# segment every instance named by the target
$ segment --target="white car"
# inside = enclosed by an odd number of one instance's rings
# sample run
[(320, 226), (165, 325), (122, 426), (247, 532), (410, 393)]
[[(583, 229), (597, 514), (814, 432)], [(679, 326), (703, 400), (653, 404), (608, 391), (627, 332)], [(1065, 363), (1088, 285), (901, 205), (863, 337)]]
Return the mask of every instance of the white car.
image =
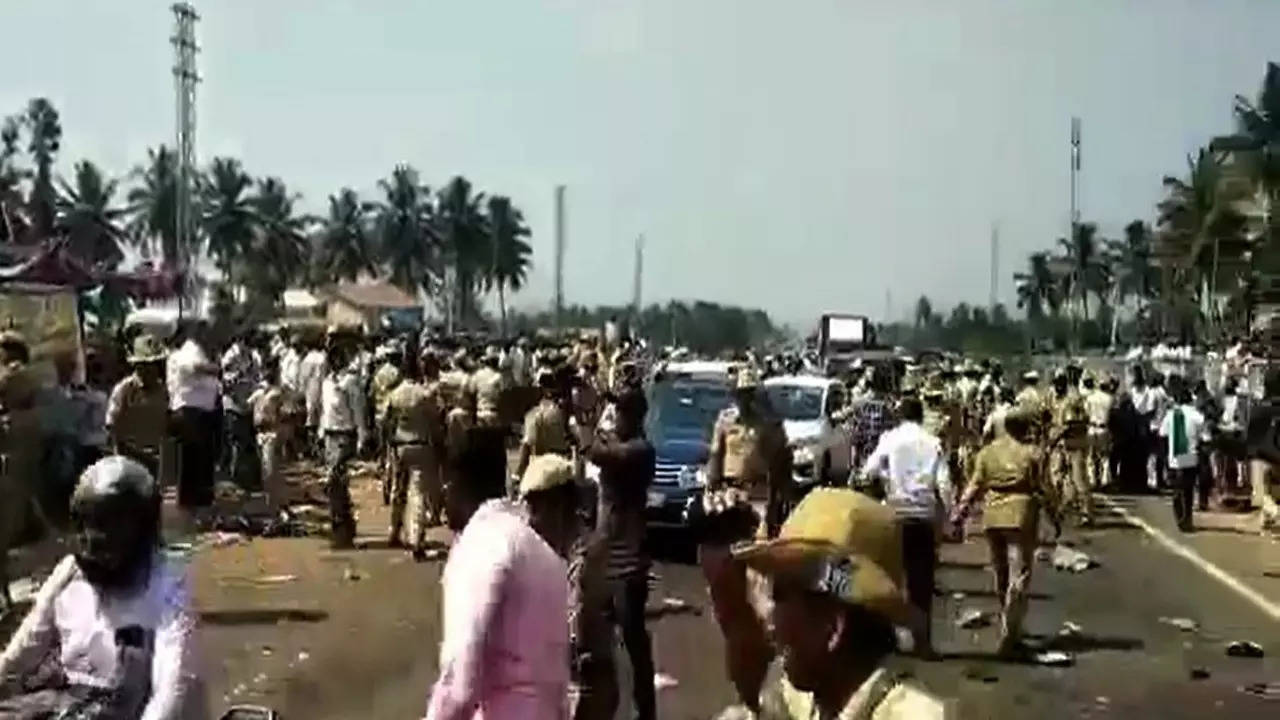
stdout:
[(839, 380), (819, 376), (794, 375), (770, 378), (763, 383), (763, 392), (773, 412), (782, 419), (786, 435), (793, 454), (793, 473), (797, 484), (806, 485), (843, 482), (850, 473), (852, 434), (841, 412), (845, 406), (845, 389)]

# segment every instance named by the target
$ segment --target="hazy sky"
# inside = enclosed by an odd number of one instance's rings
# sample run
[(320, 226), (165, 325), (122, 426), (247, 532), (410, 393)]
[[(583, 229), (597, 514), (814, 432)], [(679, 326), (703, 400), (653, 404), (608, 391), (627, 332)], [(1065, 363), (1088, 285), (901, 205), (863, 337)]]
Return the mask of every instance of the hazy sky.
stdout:
[[(281, 176), (315, 212), (344, 184), (368, 194), (397, 162), (410, 162), (434, 186), (461, 172), (481, 188), (512, 196), (533, 227), (536, 267), (517, 304), (547, 303), (552, 288), (552, 196), (555, 183), (568, 185), (567, 300), (592, 304), (630, 301), (633, 238), (647, 236), (644, 299), (697, 298), (762, 306), (784, 321), (808, 323), (826, 309), (882, 315), (890, 288), (895, 315), (905, 315), (922, 291), (940, 304), (987, 299), (990, 227), (1000, 223), (1002, 298), (1012, 298), (1011, 273), (1031, 250), (1051, 244), (1068, 222), (1069, 117), (1083, 117), (1082, 213), (1113, 236), (1133, 217), (1151, 218), (1162, 174), (1185, 171), (1185, 154), (1231, 126), (1232, 95), (1256, 93), (1267, 59), (1279, 59), (1280, 2), (1273, 0), (931, 0), (639, 0), (630, 3), (601, 0), (204, 0), (200, 25), (199, 156), (238, 155), (251, 173)], [(83, 156), (121, 173), (173, 136), (172, 23), (168, 0), (5, 0), (0, 10), (12, 72), (0, 84), (0, 109), (17, 110), (34, 94), (52, 98), (64, 117), (64, 168)]]

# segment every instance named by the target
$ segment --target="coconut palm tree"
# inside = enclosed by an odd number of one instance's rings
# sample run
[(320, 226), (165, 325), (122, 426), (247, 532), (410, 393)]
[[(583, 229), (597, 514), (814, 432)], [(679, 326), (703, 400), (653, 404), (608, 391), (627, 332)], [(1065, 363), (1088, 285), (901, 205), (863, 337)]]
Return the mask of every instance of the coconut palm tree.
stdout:
[(362, 273), (374, 274), (377, 263), (377, 255), (373, 248), (369, 230), (370, 222), (366, 206), (360, 201), (356, 192), (350, 188), (342, 188), (337, 195), (329, 196), (329, 210), (314, 241), (313, 282), (320, 283), (334, 282), (341, 280), (353, 281)]
[(128, 235), (148, 255), (154, 246), (159, 252), (161, 260), (168, 265), (176, 265), (180, 259), (177, 243), (177, 165), (175, 153), (162, 144), (159, 148), (148, 149), (148, 159), (145, 165), (137, 167), (132, 174), (138, 183), (128, 191), (126, 197), (132, 215), (127, 227)]
[(198, 227), (207, 244), (207, 249), (226, 281), (235, 283), (241, 281), (236, 276), (239, 262), (250, 252), (254, 236), (260, 225), (255, 207), (249, 194), (253, 182), (237, 159), (222, 157), (213, 159), (207, 172), (199, 176), (197, 185), (199, 198)]
[(493, 250), (493, 260), (490, 276), (491, 284), (497, 288), (500, 310), (500, 328), (502, 335), (506, 335), (507, 317), (505, 299), (505, 289), (519, 290), (524, 284), (531, 261), (532, 247), (523, 239), (530, 236), (530, 229), (525, 225), (522, 212), (513, 206), (509, 198), (504, 196), (490, 196), (487, 208), (487, 223), (490, 234), (490, 245)]
[(21, 184), (29, 175), (29, 171), (19, 166), (17, 160), (19, 153), (20, 128), (18, 118), (8, 117), (0, 125), (0, 229), (6, 242), (15, 242), (24, 234), (26, 226), (24, 214), (24, 200)]
[(918, 328), (926, 326), (930, 323), (933, 316), (933, 307), (928, 297), (922, 294), (917, 301), (915, 308), (914, 318), (916, 327)]
[(1254, 212), (1260, 220), (1258, 234), (1265, 233), (1267, 238), (1274, 239), (1280, 229), (1280, 217), (1275, 210), (1280, 204), (1280, 64), (1268, 63), (1256, 102), (1240, 95), (1235, 98), (1234, 111), (1238, 130), (1235, 134), (1214, 139), (1210, 146), (1214, 151), (1230, 153), (1233, 160), (1257, 187)]
[(105, 178), (99, 168), (90, 161), (84, 160), (75, 165), (74, 185), (60, 179), (62, 192), (57, 204), (56, 228), (67, 237), (71, 253), (90, 266), (101, 265), (113, 267), (124, 258), (119, 242), (126, 237), (121, 223), (127, 214), (127, 208), (114, 206), (114, 199), (118, 186), (117, 180)]
[(52, 235), (56, 218), (57, 193), (53, 180), (53, 166), (60, 147), (62, 131), (58, 112), (46, 98), (34, 98), (29, 103), (23, 120), (29, 132), (28, 151), (35, 166), (28, 202), (32, 226), (32, 239), (41, 240)]
[(1046, 317), (1046, 307), (1050, 315), (1057, 316), (1062, 303), (1061, 284), (1051, 269), (1048, 252), (1036, 252), (1029, 255), (1027, 271), (1014, 274), (1017, 297), (1017, 308), (1026, 309), (1028, 320), (1038, 321)]
[(409, 292), (415, 292), (419, 289), (430, 292), (439, 277), (438, 242), (432, 216), (431, 194), (428, 188), (420, 183), (418, 172), (409, 165), (400, 165), (394, 169), (390, 178), (380, 180), (378, 184), (384, 197), (375, 210), (373, 238), (381, 263), (388, 273), (390, 282)]
[(1123, 239), (1107, 241), (1105, 257), (1115, 282), (1116, 301), (1121, 304), (1130, 299), (1136, 299), (1140, 302), (1151, 297), (1156, 292), (1157, 282), (1155, 269), (1152, 263), (1152, 236), (1150, 227), (1141, 220), (1135, 219), (1125, 226)]
[(277, 178), (258, 180), (254, 193), (248, 198), (254, 210), (257, 226), (251, 244), (250, 251), (245, 257), (243, 276), (247, 278), (252, 289), (273, 304), (278, 301), (284, 290), (303, 276), (308, 265), (310, 248), (307, 236), (309, 218), (295, 214), (294, 206), (297, 196), (290, 194), (282, 181)]
[(451, 302), (458, 319), (465, 323), (474, 315), (476, 290), (485, 283), (492, 264), (492, 252), (489, 246), (489, 236), (481, 209), (484, 201), (484, 193), (472, 194), (472, 184), (460, 175), (452, 179), (438, 194), (436, 210), (436, 228), (452, 275)]
[(1063, 258), (1071, 269), (1064, 277), (1064, 295), (1078, 300), (1084, 323), (1088, 322), (1090, 317), (1088, 299), (1091, 292), (1097, 294), (1102, 298), (1108, 279), (1108, 270), (1103, 258), (1102, 245), (1097, 237), (1097, 229), (1095, 223), (1074, 223), (1071, 239), (1059, 238), (1058, 245), (1063, 253)]

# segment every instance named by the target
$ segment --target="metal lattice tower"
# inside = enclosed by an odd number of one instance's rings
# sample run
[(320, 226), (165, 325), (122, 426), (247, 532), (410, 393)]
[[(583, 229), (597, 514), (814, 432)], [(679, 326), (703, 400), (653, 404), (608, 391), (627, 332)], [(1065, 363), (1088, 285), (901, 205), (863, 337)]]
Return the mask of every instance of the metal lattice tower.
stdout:
[(195, 225), (193, 194), (196, 171), (195, 135), (196, 131), (196, 90), (199, 79), (196, 66), (197, 45), (195, 39), (195, 24), (200, 19), (193, 6), (188, 3), (175, 3), (171, 8), (175, 18), (175, 30), (171, 40), (175, 53), (174, 77), (176, 104), (175, 143), (177, 152), (176, 233), (178, 258), (164, 258), (175, 261), (179, 269), (185, 272), (190, 261), (189, 253), (194, 245)]

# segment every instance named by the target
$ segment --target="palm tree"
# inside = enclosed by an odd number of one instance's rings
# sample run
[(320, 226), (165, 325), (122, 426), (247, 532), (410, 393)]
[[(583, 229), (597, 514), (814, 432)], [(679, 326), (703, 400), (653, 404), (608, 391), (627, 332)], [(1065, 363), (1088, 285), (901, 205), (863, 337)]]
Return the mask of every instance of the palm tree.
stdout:
[(337, 195), (329, 196), (329, 211), (316, 238), (314, 273), (313, 281), (318, 283), (333, 282), (340, 280), (354, 281), (361, 273), (374, 274), (376, 263), (376, 254), (371, 246), (366, 206), (361, 203), (355, 191), (349, 188), (342, 188)]
[(1036, 252), (1029, 255), (1027, 272), (1014, 274), (1017, 296), (1017, 307), (1021, 309), (1026, 308), (1028, 320), (1036, 321), (1044, 319), (1046, 307), (1054, 317), (1058, 314), (1062, 302), (1060, 283), (1050, 268), (1048, 252)]
[(86, 160), (76, 163), (74, 186), (61, 179), (62, 196), (57, 202), (57, 228), (67, 236), (71, 253), (91, 266), (102, 265), (113, 267), (124, 258), (119, 243), (125, 236), (121, 223), (128, 210), (114, 206), (113, 202), (118, 186), (117, 181), (106, 179), (96, 165)]
[(491, 196), (488, 202), (487, 222), (490, 233), (490, 244), (493, 250), (493, 262), (491, 270), (491, 279), (498, 292), (500, 311), (500, 331), (505, 338), (507, 322), (505, 299), (505, 289), (519, 290), (524, 284), (531, 261), (532, 247), (523, 239), (530, 236), (530, 229), (525, 225), (522, 212), (513, 206), (509, 198), (504, 196)]
[(28, 151), (35, 165), (31, 191), (28, 199), (34, 239), (43, 240), (52, 234), (56, 217), (57, 193), (53, 183), (53, 166), (60, 146), (62, 131), (58, 112), (46, 98), (34, 98), (28, 105), (24, 119), (29, 133)]
[(933, 307), (928, 297), (922, 294), (917, 301), (914, 315), (916, 328), (920, 328), (929, 324), (933, 315)]
[(28, 171), (17, 164), (16, 159), (20, 151), (19, 146), (20, 132), (18, 119), (11, 117), (5, 119), (0, 127), (0, 229), (4, 234), (4, 239), (9, 242), (15, 242), (25, 233), (24, 202), (21, 184), (29, 175)]
[(162, 262), (175, 266), (180, 260), (177, 244), (177, 157), (166, 146), (162, 145), (155, 149), (148, 149), (148, 160), (146, 164), (135, 169), (132, 174), (140, 183), (129, 190), (126, 197), (132, 214), (128, 227), (128, 234), (145, 254), (149, 254), (151, 247), (157, 244)]
[(284, 183), (276, 177), (258, 181), (255, 192), (249, 199), (254, 211), (257, 225), (250, 251), (246, 257), (247, 265), (245, 274), (254, 290), (273, 304), (278, 301), (284, 290), (303, 275), (309, 260), (309, 247), (306, 232), (310, 219), (294, 214), (294, 203), (297, 198), (289, 193)]
[(415, 292), (419, 289), (430, 292), (439, 274), (438, 244), (432, 220), (432, 209), (429, 189), (420, 183), (417, 171), (407, 164), (395, 167), (390, 178), (378, 182), (384, 198), (377, 206), (373, 235), (381, 262), (388, 272), (390, 282), (409, 292)]
[(206, 241), (208, 251), (227, 282), (240, 282), (233, 276), (239, 268), (239, 263), (249, 254), (255, 234), (259, 227), (257, 211), (248, 193), (253, 181), (235, 158), (214, 158), (207, 172), (198, 179), (198, 186), (200, 202), (198, 226)]
[(1141, 301), (1151, 297), (1156, 289), (1156, 280), (1152, 259), (1152, 239), (1150, 227), (1141, 220), (1135, 219), (1124, 227), (1124, 239), (1107, 241), (1106, 259), (1115, 282), (1116, 302), (1122, 304), (1131, 298)]
[(436, 227), (449, 265), (452, 271), (452, 305), (459, 319), (465, 323), (473, 316), (476, 289), (487, 280), (492, 263), (492, 253), (488, 244), (489, 236), (481, 210), (484, 193), (472, 194), (471, 182), (457, 175), (439, 192), (436, 211)]
[(1210, 145), (1214, 152), (1229, 152), (1258, 190), (1255, 212), (1261, 219), (1259, 230), (1273, 240), (1280, 226), (1280, 220), (1271, 210), (1280, 202), (1280, 66), (1271, 61), (1267, 66), (1256, 103), (1243, 96), (1236, 96), (1234, 108), (1238, 130), (1234, 135), (1215, 138)]
[(1097, 238), (1097, 229), (1095, 223), (1074, 223), (1071, 238), (1058, 238), (1058, 244), (1063, 252), (1063, 259), (1070, 265), (1070, 271), (1064, 278), (1065, 283), (1064, 295), (1078, 299), (1085, 324), (1089, 321), (1089, 311), (1088, 298), (1090, 292), (1096, 293), (1101, 298), (1108, 280), (1107, 269), (1103, 259), (1099, 242)]

